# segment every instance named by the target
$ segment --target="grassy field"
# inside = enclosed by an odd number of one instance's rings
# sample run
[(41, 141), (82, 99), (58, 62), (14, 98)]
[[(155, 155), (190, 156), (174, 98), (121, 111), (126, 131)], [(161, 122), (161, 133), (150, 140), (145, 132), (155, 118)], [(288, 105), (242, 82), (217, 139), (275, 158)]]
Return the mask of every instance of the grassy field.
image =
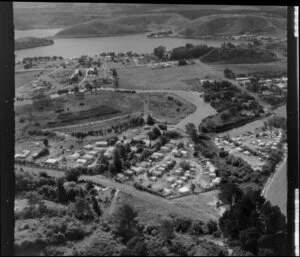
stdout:
[(193, 90), (197, 89), (197, 83), (195, 83), (196, 79), (202, 79), (206, 78), (211, 79), (223, 78), (223, 71), (216, 71), (209, 66), (205, 64), (197, 62), (195, 65), (181, 66), (182, 67), (175, 66), (168, 68), (156, 69), (152, 69), (147, 66), (127, 69), (120, 69), (117, 71), (120, 79), (119, 84), (120, 88), (145, 89), (173, 89), (186, 90), (188, 89)]
[(142, 223), (149, 225), (153, 225), (158, 224), (159, 221), (165, 217), (171, 214), (181, 216), (188, 217), (194, 220), (198, 219), (206, 222), (211, 219), (215, 219), (219, 217), (217, 211), (210, 204), (215, 201), (216, 197), (216, 191), (181, 198), (174, 200), (169, 201), (164, 204), (157, 201), (153, 201), (153, 203), (148, 201), (143, 201), (132, 196), (128, 194), (123, 193), (119, 193), (116, 206), (121, 203), (127, 203), (133, 206), (138, 212), (138, 220)]
[(213, 64), (209, 65), (211, 68), (217, 72), (222, 72), (223, 74), (224, 69), (227, 68), (231, 69), (234, 73), (239, 74), (246, 74), (254, 72), (271, 71), (275, 72), (278, 71), (287, 71), (287, 61), (288, 60), (284, 59), (279, 61), (267, 63), (247, 64)]
[(33, 80), (38, 79), (37, 75), (41, 75), (41, 73), (51, 72), (47, 70), (45, 71), (33, 71), (21, 72), (15, 73), (15, 88), (19, 88), (21, 86), (33, 81)]
[(171, 124), (176, 124), (181, 120), (187, 115), (195, 111), (196, 107), (195, 105), (179, 97), (174, 94), (160, 93), (150, 93), (148, 94), (141, 94), (141, 96), (144, 100), (145, 98), (149, 99), (149, 111), (153, 116), (153, 117), (159, 121), (165, 122)]

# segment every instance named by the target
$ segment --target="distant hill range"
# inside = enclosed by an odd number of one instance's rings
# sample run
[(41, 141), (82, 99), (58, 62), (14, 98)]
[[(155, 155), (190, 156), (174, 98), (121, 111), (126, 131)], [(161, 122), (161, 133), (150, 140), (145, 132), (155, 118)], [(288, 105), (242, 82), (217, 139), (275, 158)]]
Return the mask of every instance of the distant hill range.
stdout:
[(99, 36), (114, 35), (130, 33), (139, 33), (156, 30), (165, 29), (173, 30), (179, 35), (188, 38), (198, 38), (204, 36), (238, 35), (247, 32), (253, 34), (273, 35), (284, 34), (286, 29), (286, 19), (278, 15), (264, 13), (258, 14), (228, 14), (204, 16), (194, 20), (190, 20), (178, 14), (171, 13), (167, 14), (157, 13), (159, 14), (153, 14), (133, 15), (107, 19), (98, 19), (78, 24), (62, 30), (56, 35), (57, 37), (92, 36)]
[(54, 44), (54, 42), (52, 39), (48, 38), (44, 38), (28, 37), (23, 37), (25, 38), (21, 38), (15, 39), (15, 50), (19, 50), (31, 48), (42, 46), (46, 46)]
[(180, 25), (177, 30), (178, 33), (186, 37), (195, 38), (202, 36), (209, 35), (234, 35), (243, 34), (246, 32), (253, 34), (258, 33), (263, 34), (267, 34), (271, 35), (277, 32), (286, 30), (286, 20), (280, 16), (264, 13), (260, 14), (230, 14), (214, 15), (204, 16), (192, 21), (187, 24)]
[(251, 63), (260, 63), (271, 62), (279, 60), (278, 56), (273, 51), (264, 49), (258, 49), (256, 48), (252, 49), (248, 47), (243, 47), (239, 46), (234, 48), (215, 48), (201, 57), (200, 58), (201, 61), (207, 63), (224, 63), (228, 64)]
[(63, 28), (63, 30), (57, 34), (57, 37), (99, 36), (136, 33), (164, 29), (171, 30), (184, 37), (194, 38), (198, 38), (204, 35), (239, 34), (246, 32), (280, 36), (285, 37), (286, 25), (286, 16), (287, 8), (273, 6), (240, 6), (218, 5), (213, 6), (209, 5), (181, 5), (159, 4), (108, 4), (92, 3), (88, 4), (70, 3), (58, 3), (53, 6), (39, 4), (37, 8), (25, 8), (17, 3), (15, 3), (14, 15), (15, 29), (22, 29), (53, 28)]
[(138, 33), (142, 33), (155, 30), (166, 29), (176, 29), (179, 25), (187, 24), (189, 20), (177, 14), (144, 14), (140, 15), (136, 15), (124, 16), (114, 18), (104, 19), (97, 19), (90, 21), (78, 24), (62, 30), (55, 35), (55, 37), (61, 37), (65, 38), (74, 37), (97, 36), (102, 36), (117, 35)]

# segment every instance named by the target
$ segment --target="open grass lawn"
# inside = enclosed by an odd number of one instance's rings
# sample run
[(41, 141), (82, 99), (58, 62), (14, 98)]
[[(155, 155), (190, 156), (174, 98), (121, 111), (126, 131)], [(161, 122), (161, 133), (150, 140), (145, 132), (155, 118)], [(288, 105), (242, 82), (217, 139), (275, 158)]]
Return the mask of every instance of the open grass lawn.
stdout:
[(149, 111), (153, 116), (153, 117), (159, 121), (165, 122), (171, 124), (176, 124), (190, 113), (195, 112), (196, 106), (188, 101), (183, 99), (174, 94), (162, 93), (150, 93), (148, 94), (141, 94), (142, 97), (149, 99)]
[(211, 68), (217, 72), (223, 72), (225, 68), (227, 68), (231, 69), (234, 73), (239, 74), (246, 74), (254, 72), (273, 71), (271, 72), (282, 71), (287, 71), (287, 61), (285, 60), (281, 60), (279, 61), (267, 63), (246, 64), (213, 64), (209, 65)]
[(155, 201), (152, 202), (148, 201), (143, 201), (132, 196), (124, 193), (119, 193), (118, 197), (117, 204), (127, 203), (133, 206), (136, 211), (138, 211), (138, 220), (142, 223), (149, 225), (156, 225), (164, 218), (171, 214), (190, 218), (194, 220), (198, 219), (206, 222), (211, 219), (215, 219), (219, 217), (218, 213), (210, 203), (214, 202), (216, 198), (216, 191), (209, 192), (185, 197), (173, 200), (167, 200), (163, 202)]
[(33, 81), (34, 80), (38, 79), (37, 75), (42, 74), (40, 73), (46, 74), (44, 73), (51, 72), (47, 70), (45, 71), (33, 71), (19, 72), (15, 73), (15, 88), (19, 88), (21, 86)]
[(191, 89), (195, 89), (197, 83), (190, 83), (197, 79), (205, 79), (203, 78), (213, 79), (223, 77), (223, 72), (216, 72), (207, 65), (202, 63), (197, 62), (195, 65), (179, 66), (175, 66), (168, 68), (156, 69), (152, 69), (147, 66), (127, 69), (121, 69), (117, 70), (119, 78), (120, 78), (119, 83), (120, 88), (145, 89), (179, 89), (184, 90)]

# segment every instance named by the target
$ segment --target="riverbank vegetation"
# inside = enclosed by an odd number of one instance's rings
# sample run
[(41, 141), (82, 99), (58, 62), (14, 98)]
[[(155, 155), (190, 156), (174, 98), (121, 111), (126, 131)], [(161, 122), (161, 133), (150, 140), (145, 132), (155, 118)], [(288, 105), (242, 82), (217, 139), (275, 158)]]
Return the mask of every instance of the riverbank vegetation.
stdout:
[(227, 81), (220, 81), (222, 82), (215, 81), (213, 82), (205, 81), (202, 86), (204, 92), (203, 97), (206, 102), (211, 103), (209, 104), (219, 112), (213, 116), (209, 116), (202, 121), (199, 126), (200, 131), (205, 133), (210, 132), (218, 132), (227, 130), (235, 126), (241, 125), (255, 119), (255, 118), (260, 117), (263, 112), (262, 108), (256, 101), (253, 96), (250, 95), (235, 86), (231, 83)]

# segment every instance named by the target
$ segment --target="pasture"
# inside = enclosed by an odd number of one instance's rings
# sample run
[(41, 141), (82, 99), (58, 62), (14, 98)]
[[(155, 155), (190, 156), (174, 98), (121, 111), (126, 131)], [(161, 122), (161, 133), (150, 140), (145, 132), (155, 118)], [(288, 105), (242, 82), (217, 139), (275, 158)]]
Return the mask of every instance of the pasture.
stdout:
[(127, 69), (119, 69), (117, 70), (119, 78), (119, 88), (136, 89), (144, 90), (155, 89), (162, 89), (185, 90), (197, 90), (199, 86), (195, 82), (195, 80), (200, 79), (215, 79), (224, 78), (223, 73), (219, 71), (215, 71), (205, 64), (201, 63), (197, 61), (195, 65), (177, 66), (173, 66), (168, 68), (152, 69), (146, 66)]

